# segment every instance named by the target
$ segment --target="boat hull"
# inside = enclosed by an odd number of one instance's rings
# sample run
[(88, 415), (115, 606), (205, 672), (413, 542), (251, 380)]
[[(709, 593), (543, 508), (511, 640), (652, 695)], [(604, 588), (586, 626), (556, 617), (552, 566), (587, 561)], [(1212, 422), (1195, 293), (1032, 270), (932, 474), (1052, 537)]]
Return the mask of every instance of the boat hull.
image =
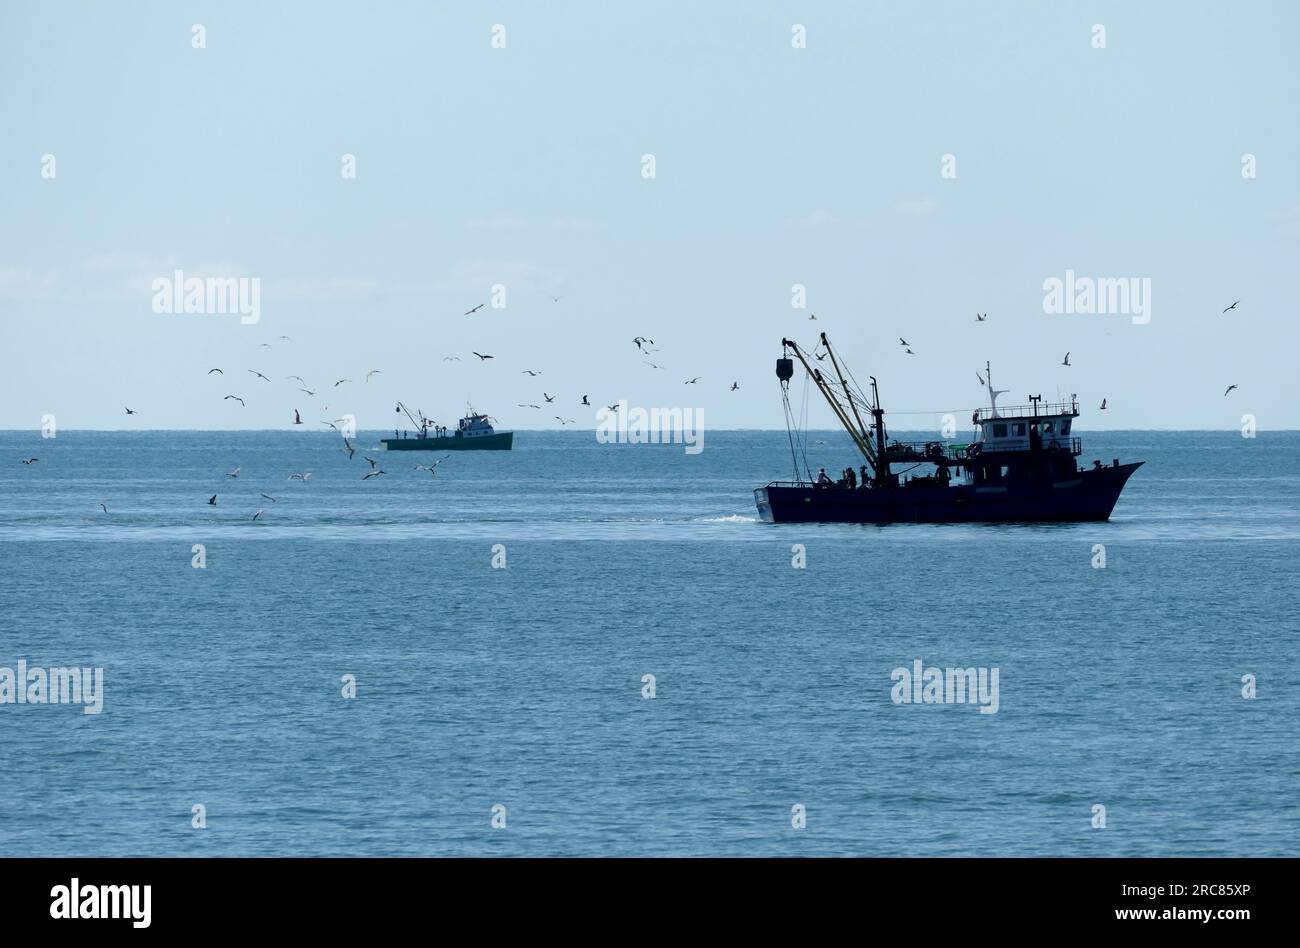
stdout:
[(777, 523), (959, 523), (986, 522), (1064, 522), (1107, 521), (1129, 477), (1144, 462), (1138, 462), (1084, 471), (1062, 480), (983, 487), (961, 485), (949, 487), (929, 486), (853, 490), (831, 487), (769, 485), (755, 490), (755, 500), (762, 521)]
[(381, 439), (381, 443), (386, 450), (395, 451), (451, 451), (474, 450), (512, 450), (513, 431), (466, 438), (450, 436), (446, 437)]

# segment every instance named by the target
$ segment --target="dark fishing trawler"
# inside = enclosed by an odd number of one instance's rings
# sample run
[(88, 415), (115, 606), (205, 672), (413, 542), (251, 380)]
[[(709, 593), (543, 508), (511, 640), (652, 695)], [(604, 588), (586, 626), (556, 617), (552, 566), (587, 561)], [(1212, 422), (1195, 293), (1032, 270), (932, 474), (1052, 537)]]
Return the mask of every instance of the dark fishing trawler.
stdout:
[[(819, 362), (828, 360), (836, 378), (826, 378), (796, 343), (783, 339), (783, 357), (776, 363), (789, 425), (797, 481), (771, 483), (754, 491), (758, 512), (765, 522), (916, 523), (1107, 521), (1128, 478), (1143, 462), (1079, 465), (1080, 441), (1070, 433), (1079, 412), (1077, 401), (1045, 405), (1040, 396), (1028, 396), (1029, 405), (999, 408), (991, 375), (985, 376), (991, 406), (975, 410), (971, 420), (978, 433), (970, 444), (950, 444), (942, 440), (902, 443), (888, 438), (876, 380), (871, 378), (871, 398), (867, 398), (834, 353), (823, 332), (812, 354)], [(850, 467), (843, 479), (832, 480), (823, 472), (815, 479), (803, 453), (805, 480), (800, 479), (800, 460), (788, 390), (796, 358), (821, 392), (865, 461), (860, 481)]]
[(420, 412), (418, 422), (400, 401), (397, 406), (398, 413), (405, 412), (415, 429), (413, 436), (407, 437), (405, 432), (396, 432), (393, 439), (381, 439), (381, 444), (385, 450), (419, 451), (424, 450), (512, 450), (513, 431), (496, 431), (489, 416), (476, 412), (471, 408), (466, 416), (460, 419), (458, 426), (454, 431), (438, 425)]

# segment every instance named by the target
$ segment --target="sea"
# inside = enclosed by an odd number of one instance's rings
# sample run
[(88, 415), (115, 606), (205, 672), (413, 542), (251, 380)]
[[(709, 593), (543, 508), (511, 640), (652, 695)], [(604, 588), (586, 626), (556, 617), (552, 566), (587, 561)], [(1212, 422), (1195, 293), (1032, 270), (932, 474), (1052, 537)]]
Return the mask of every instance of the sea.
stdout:
[[(517, 431), (513, 452), (461, 452), (422, 472), (438, 455), (379, 451), (380, 432), (360, 432), (350, 459), (336, 434), (317, 432), (0, 432), (0, 700), (5, 667), (103, 669), (98, 714), (68, 703), (0, 703), (0, 855), (9, 856), (813, 856), (1255, 856), (1300, 854), (1300, 621), (1300, 432), (1082, 432), (1084, 461), (1142, 460), (1108, 523), (1056, 525), (770, 525), (757, 520), (752, 489), (794, 475), (786, 431), (709, 431), (699, 454), (679, 444), (598, 444), (593, 431)], [(901, 675), (937, 668), (939, 698), (955, 697), (946, 669), (977, 669), (994, 692), (927, 701)], [(835, 472), (858, 463), (843, 432), (809, 437), (808, 461)]]

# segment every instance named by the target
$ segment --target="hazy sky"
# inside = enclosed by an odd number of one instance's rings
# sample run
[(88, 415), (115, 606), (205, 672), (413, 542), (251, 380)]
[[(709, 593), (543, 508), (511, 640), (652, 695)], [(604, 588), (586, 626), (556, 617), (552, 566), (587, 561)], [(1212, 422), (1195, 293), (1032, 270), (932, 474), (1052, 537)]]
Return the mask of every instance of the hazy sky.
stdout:
[[(578, 400), (703, 408), (707, 427), (783, 427), (773, 366), (783, 334), (809, 342), (825, 329), (859, 377), (878, 376), (887, 409), (966, 411), (982, 400), (975, 374), (990, 359), (1005, 401), (1078, 391), (1089, 428), (1236, 428), (1249, 411), (1263, 430), (1300, 427), (1296, 285), (1300, 244), (1300, 6), (1293, 3), (714, 3), (5, 3), (0, 15), (0, 428), (36, 428), (47, 412), (64, 428), (264, 428), (354, 413), (363, 429), (391, 426), (397, 397), (453, 424), (467, 399), (513, 428), (556, 427), (555, 414), (595, 424)], [(156, 315), (151, 282), (179, 268), (189, 275), (260, 278), (260, 323), (244, 326), (236, 315)], [(1044, 280), (1078, 276), (1150, 278), (1152, 316), (1044, 314)], [(654, 338), (663, 372), (646, 366), (630, 340)], [(504, 283), (507, 307), (461, 316)], [(556, 410), (516, 409), (545, 392), (558, 393)], [(794, 283), (806, 285), (808, 310), (791, 308)], [(939, 423), (899, 414), (895, 429)], [(318, 396), (300, 394), (289, 375), (303, 375)], [(806, 49), (792, 47), (793, 25), (806, 26)], [(343, 154), (356, 156), (356, 178), (341, 175)], [(193, 24), (206, 27), (206, 48), (193, 48)], [(955, 156), (956, 178), (941, 176), (943, 155)], [(494, 23), (505, 25), (505, 48), (492, 48)], [(1257, 177), (1242, 177), (1245, 153), (1255, 155)], [(644, 154), (655, 155), (655, 178), (643, 177)], [(1105, 49), (1094, 48), (1094, 24), (1105, 25)], [(833, 424), (821, 405), (813, 423)]]

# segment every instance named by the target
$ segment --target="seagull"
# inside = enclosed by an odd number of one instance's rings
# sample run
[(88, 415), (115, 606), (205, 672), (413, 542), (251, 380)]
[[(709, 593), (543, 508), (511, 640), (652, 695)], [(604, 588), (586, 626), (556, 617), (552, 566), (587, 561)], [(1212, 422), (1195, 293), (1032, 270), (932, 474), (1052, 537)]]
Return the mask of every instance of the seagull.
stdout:
[(1232, 384), (1225, 390), (1224, 395), (1225, 397), (1233, 390), (1238, 388), (1237, 384)]
[(620, 409), (618, 403), (613, 405), (607, 406), (607, 410), (611, 412), (616, 412)]
[(535, 404), (517, 403), (517, 407), (527, 407), (537, 409), (541, 407)]
[(983, 314), (977, 313), (976, 318), (977, 322), (981, 322), (986, 321), (987, 317), (987, 313)]
[(368, 473), (364, 475), (362, 479), (363, 481), (372, 477), (375, 477), (383, 475), (387, 473), (382, 470), (373, 470)]
[(371, 377), (375, 374), (381, 374), (381, 370), (370, 370), (365, 377), (365, 381), (368, 383)]
[(338, 430), (337, 426), (334, 422), (322, 420), (320, 423), (328, 426), (332, 429), (337, 431)]
[(558, 303), (562, 298), (563, 297), (554, 296), (549, 297), (551, 298), (554, 303)]
[(316, 393), (315, 391), (304, 388), (299, 390), (305, 393), (312, 397), (314, 397)]
[(128, 416), (133, 415), (138, 413), (137, 411), (133, 410), (126, 406), (125, 411)]
[(915, 355), (915, 353), (909, 348), (906, 349), (906, 354), (911, 355)]
[(99, 505), (102, 511), (108, 514), (108, 510), (106, 506), (101, 502)]
[(1235, 309), (1242, 300), (1237, 300), (1227, 307), (1222, 311), (1221, 315), (1231, 310)]
[(350, 443), (348, 439), (345, 436), (343, 439), (344, 445), (344, 449), (349, 453), (349, 459), (353, 458), (355, 454), (355, 449)]
[(234, 395), (226, 395), (223, 400), (235, 400), (239, 402), (242, 406), (246, 406), (244, 401), (241, 397)]
[(648, 365), (652, 368), (658, 370), (665, 370), (665, 367), (659, 365), (650, 361), (646, 361), (644, 364)]
[(476, 356), (482, 361), (494, 358), (494, 356), (481, 354), (475, 351), (471, 353)]
[(374, 459), (367, 456), (363, 456), (364, 460), (366, 460), (370, 465), (372, 470), (376, 469), (378, 462)]
[(227, 477), (232, 478), (237, 478), (240, 473), (241, 469), (238, 465), (233, 471), (227, 473)]
[(263, 509), (259, 507), (251, 519), (255, 521), (261, 517), (263, 513)]
[(249, 369), (247, 371), (264, 380), (270, 382), (270, 379), (263, 374), (255, 370)]
[(1069, 355), (1071, 354), (1067, 351), (1063, 360), (1062, 365), (1065, 366), (1070, 366)]
[(730, 391), (737, 391), (739, 386), (738, 387), (738, 382), (733, 381), (733, 385), (731, 386)]
[(474, 307), (470, 310), (465, 312), (463, 315), (467, 316), (472, 314), (483, 308), (484, 304), (485, 303), (481, 303)]
[(654, 346), (654, 342), (647, 337), (641, 336), (637, 336), (632, 340), (639, 350), (645, 351), (643, 348), (643, 343), (648, 343)]
[(905, 347), (909, 346), (905, 339), (903, 339), (900, 335), (899, 340), (900, 338), (900, 344), (904, 346)]
[(337, 387), (342, 384), (349, 382), (351, 380), (344, 378), (346, 379), (341, 379), (335, 382), (333, 387)]
[(1107, 406), (1107, 399), (1103, 397), (1103, 400), (1098, 410), (1106, 410)]
[(554, 402), (556, 396), (552, 395), (548, 395), (547, 393), (543, 392), (544, 398), (547, 403), (551, 403)]
[(291, 338), (286, 335), (281, 335), (277, 337), (277, 340), (292, 341)]
[(224, 375), (224, 371), (219, 368), (213, 368), (208, 370), (207, 374), (211, 374), (215, 373)]
[(278, 499), (264, 493), (262, 493), (259, 495), (273, 502), (277, 502), (278, 504)]
[(299, 381), (302, 385), (306, 385), (306, 381), (302, 377), (294, 375), (296, 376), (287, 376), (283, 378), (286, 380), (295, 380)]
[(22, 463), (25, 465), (29, 465), (35, 463), (39, 461), (39, 458), (31, 457), (33, 458), (22, 459)]
[(215, 506), (217, 503), (217, 499), (218, 495), (214, 493), (207, 503), (210, 505)]
[(436, 460), (428, 466), (416, 464), (415, 470), (420, 471), (425, 471), (436, 477), (436, 467), (451, 456), (447, 455)]
[(294, 420), (293, 424), (298, 425), (302, 425), (303, 423), (300, 418), (298, 410), (294, 409), (295, 420)]
[(559, 416), (553, 416), (563, 425), (577, 422), (574, 420), (566, 420)]
[(582, 406), (590, 406), (589, 397), (588, 395), (583, 395), (581, 403)]
[(814, 314), (810, 314), (808, 318), (810, 320), (816, 320), (817, 318)]
[(540, 375), (542, 373), (539, 371), (527, 370), (523, 370), (520, 374), (527, 374), (531, 377), (535, 377)]
[(271, 345), (268, 343), (261, 343), (259, 347), (267, 348), (271, 348)]
[(460, 357), (444, 357), (442, 361), (460, 361)]
[(685, 381), (684, 384), (696, 384), (700, 381), (701, 377), (695, 377)]
[(977, 371), (976, 375), (980, 385), (982, 386), (986, 385), (985, 381), (981, 374)]
[(296, 472), (289, 475), (288, 479), (298, 479), (304, 481), (304, 482), (312, 477), (311, 472), (299, 473)]

